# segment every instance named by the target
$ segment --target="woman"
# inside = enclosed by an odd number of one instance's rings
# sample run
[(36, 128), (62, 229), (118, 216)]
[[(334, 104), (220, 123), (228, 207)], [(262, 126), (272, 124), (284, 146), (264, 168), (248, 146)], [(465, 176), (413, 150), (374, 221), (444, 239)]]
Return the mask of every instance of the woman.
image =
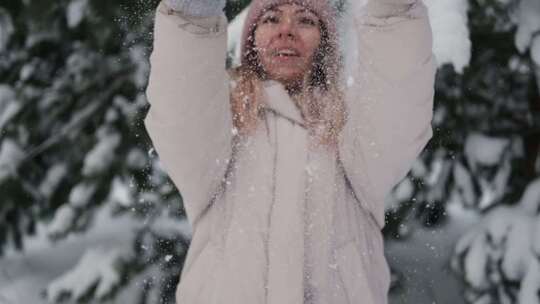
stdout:
[[(253, 0), (243, 31), (242, 66), (228, 73), (225, 68), (227, 23), (223, 12), (224, 0), (165, 0), (156, 10), (154, 48), (150, 58), (151, 69), (147, 94), (151, 107), (145, 119), (145, 125), (164, 167), (182, 194), (187, 217), (193, 229), (193, 235), (176, 294), (178, 304), (266, 303), (271, 304), (327, 303), (344, 304), (386, 304), (390, 275), (383, 248), (384, 198), (405, 175), (432, 135), (431, 127), (435, 65), (431, 50), (431, 32), (425, 6), (420, 0), (372, 0), (363, 6), (353, 0), (346, 6), (350, 35), (344, 38), (337, 30), (337, 16), (333, 7), (325, 0)], [(340, 54), (347, 47), (349, 57)]]

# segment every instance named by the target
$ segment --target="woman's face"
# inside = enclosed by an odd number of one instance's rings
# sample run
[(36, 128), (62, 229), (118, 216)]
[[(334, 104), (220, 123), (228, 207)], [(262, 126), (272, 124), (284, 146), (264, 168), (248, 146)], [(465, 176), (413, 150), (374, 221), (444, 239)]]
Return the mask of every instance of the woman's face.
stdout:
[(313, 58), (319, 47), (321, 40), (320, 20), (314, 13), (302, 6), (294, 4), (284, 4), (275, 7), (264, 12), (257, 24), (254, 36), (255, 47), (258, 53), (259, 59), (263, 69), (270, 78), (285, 83), (297, 82), (302, 80), (305, 74), (311, 71), (313, 64)]

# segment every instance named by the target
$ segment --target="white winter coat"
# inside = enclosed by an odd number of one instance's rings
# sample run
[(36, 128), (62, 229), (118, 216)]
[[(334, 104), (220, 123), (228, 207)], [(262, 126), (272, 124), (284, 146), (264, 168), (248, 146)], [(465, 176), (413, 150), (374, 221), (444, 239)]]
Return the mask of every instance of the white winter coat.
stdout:
[(384, 197), (409, 171), (412, 163), (432, 136), (433, 89), (435, 64), (431, 49), (432, 39), (426, 9), (421, 0), (373, 0), (366, 6), (352, 5), (354, 40), (348, 42), (358, 60), (349, 65), (346, 98), (349, 119), (340, 135), (337, 154), (325, 149), (309, 149), (309, 138), (300, 113), (282, 86), (274, 81), (265, 82), (266, 105), (265, 114), (254, 135), (245, 140), (238, 140), (233, 132), (229, 98), (230, 79), (225, 69), (227, 22), (225, 17), (194, 18), (170, 11), (160, 3), (155, 15), (154, 48), (150, 58), (151, 69), (147, 94), (151, 107), (144, 122), (164, 167), (182, 194), (188, 219), (193, 229), (193, 236), (176, 293), (177, 304), (386, 304), (390, 273), (384, 254), (381, 230), (384, 225)]

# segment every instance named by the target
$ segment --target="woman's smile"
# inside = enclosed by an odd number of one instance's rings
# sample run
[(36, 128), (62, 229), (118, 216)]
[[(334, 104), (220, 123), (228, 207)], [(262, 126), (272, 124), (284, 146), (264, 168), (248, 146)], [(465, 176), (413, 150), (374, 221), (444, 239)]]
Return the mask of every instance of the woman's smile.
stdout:
[(286, 65), (301, 66), (306, 59), (298, 50), (290, 47), (281, 48), (275, 49), (271, 52), (270, 56), (272, 57), (273, 64), (281, 65), (282, 64)]

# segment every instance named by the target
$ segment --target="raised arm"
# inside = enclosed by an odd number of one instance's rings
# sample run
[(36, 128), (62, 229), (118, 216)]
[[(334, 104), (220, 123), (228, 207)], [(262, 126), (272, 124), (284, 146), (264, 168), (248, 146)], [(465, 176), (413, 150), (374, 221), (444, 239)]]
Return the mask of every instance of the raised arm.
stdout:
[(361, 7), (353, 0), (351, 4), (354, 12), (353, 22), (354, 26), (353, 45), (355, 51), (346, 96), (348, 118), (340, 137), (339, 146), (340, 158), (347, 176), (355, 193), (360, 200), (365, 202), (382, 230), (384, 224), (384, 198), (398, 182), (406, 176), (413, 163), (433, 135), (431, 123), (433, 112), (434, 78), (436, 70), (435, 60), (432, 54), (432, 35), (426, 8), (421, 0), (370, 0), (366, 6)]
[(146, 95), (151, 106), (144, 123), (148, 133), (159, 156), (161, 163), (181, 193), (189, 222), (192, 226), (203, 213), (222, 182), (231, 154), (232, 123), (229, 99), (228, 76), (225, 67), (227, 21), (224, 14), (208, 17), (194, 17), (172, 9), (163, 2), (158, 5), (155, 15), (153, 50), (150, 56), (151, 67)]

